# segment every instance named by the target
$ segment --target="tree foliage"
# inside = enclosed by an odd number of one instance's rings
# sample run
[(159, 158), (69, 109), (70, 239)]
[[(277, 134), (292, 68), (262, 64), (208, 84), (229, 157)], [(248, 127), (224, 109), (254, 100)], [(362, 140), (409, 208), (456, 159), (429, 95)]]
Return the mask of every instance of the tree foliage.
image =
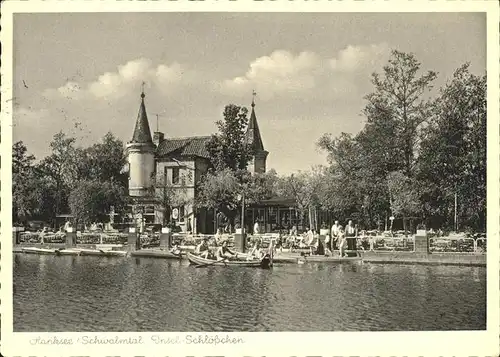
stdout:
[(427, 205), (427, 215), (433, 216), (446, 225), (451, 227), (454, 220), (454, 203), (456, 194), (459, 203), (457, 208), (460, 220), (467, 226), (484, 229), (486, 216), (486, 76), (477, 76), (469, 73), (469, 64), (465, 64), (456, 70), (451, 81), (447, 83), (434, 103), (432, 120), (424, 132), (419, 159), (419, 178), (424, 184), (426, 201), (436, 202), (432, 205)]
[(126, 196), (125, 188), (117, 183), (111, 181), (103, 182), (95, 180), (81, 180), (75, 184), (70, 194), (68, 203), (72, 214), (77, 222), (86, 224), (94, 221), (99, 222), (106, 221), (111, 208), (109, 207), (114, 206), (115, 210), (121, 210), (124, 206), (126, 202), (125, 198)]
[(257, 173), (253, 175), (246, 171), (244, 172), (240, 171), (236, 172), (229, 169), (225, 169), (220, 171), (209, 172), (200, 183), (197, 200), (197, 205), (214, 209), (222, 212), (232, 223), (241, 211), (242, 199), (244, 196), (246, 206), (274, 196), (275, 186), (278, 179), (275, 171), (271, 170), (265, 173)]
[(366, 96), (367, 104), (364, 110), (368, 123), (376, 122), (390, 129), (387, 134), (393, 134), (394, 144), (389, 146), (392, 152), (396, 148), (401, 152), (402, 168), (407, 176), (411, 176), (413, 172), (415, 163), (415, 148), (418, 141), (418, 129), (421, 123), (426, 119), (429, 112), (430, 102), (422, 96), (432, 88), (432, 83), (437, 75), (433, 70), (421, 75), (419, 73), (421, 65), (413, 54), (394, 50), (388, 63), (383, 69), (383, 74), (373, 73), (372, 82), (375, 91)]
[(41, 183), (41, 179), (36, 173), (36, 167), (34, 166), (35, 156), (28, 154), (27, 148), (21, 140), (13, 144), (12, 169), (12, 180), (13, 184), (12, 199), (13, 218), (14, 222), (20, 222), (24, 221), (29, 217), (35, 217), (40, 215), (43, 210), (43, 200), (44, 194)]
[(223, 114), (223, 119), (216, 122), (219, 132), (216, 134), (212, 135), (211, 139), (207, 146), (210, 156), (212, 164), (216, 171), (222, 171), (226, 169), (234, 171), (246, 169), (252, 155), (251, 148), (246, 145), (246, 140), (245, 136), (248, 123), (247, 115), (248, 111), (245, 107), (241, 107), (231, 104), (225, 107)]
[(367, 103), (363, 112), (366, 117), (366, 125), (357, 135), (343, 133), (337, 137), (326, 134), (319, 139), (318, 146), (327, 153), (327, 159), (330, 165), (326, 172), (324, 190), (321, 201), (321, 206), (343, 217), (358, 213), (366, 226), (373, 226), (392, 213), (401, 218), (412, 215), (419, 216), (436, 226), (451, 228), (453, 222), (455, 194), (459, 197), (458, 215), (463, 223), (475, 229), (484, 229), (486, 212), (486, 77), (470, 74), (468, 64), (461, 66), (433, 100), (424, 97), (432, 87), (436, 74), (432, 70), (419, 75), (421, 65), (412, 54), (393, 51), (392, 56), (381, 75), (373, 73), (374, 92), (366, 96)]
[(390, 172), (387, 179), (388, 189), (390, 197), (390, 204), (393, 214), (405, 217), (420, 213), (421, 208), (420, 206), (418, 186), (416, 180), (408, 177), (401, 171)]
[[(125, 161), (123, 143), (110, 133), (106, 134), (102, 141), (86, 148), (77, 147), (75, 139), (61, 132), (55, 134), (50, 144), (51, 154), (35, 164), (35, 158), (28, 154), (28, 149), (22, 142), (14, 143), (13, 148), (13, 197), (15, 202), (13, 208), (14, 219), (21, 220), (37, 218), (50, 222), (54, 222), (56, 215), (70, 211), (76, 217), (84, 219), (105, 214), (109, 208), (99, 207), (100, 212), (96, 213), (96, 206), (88, 202), (97, 194), (94, 190), (100, 190), (99, 197), (104, 197), (104, 202), (108, 204), (112, 200), (105, 197), (116, 199), (115, 207), (120, 206), (126, 194), (127, 178), (121, 171)], [(82, 203), (82, 208), (77, 208), (76, 202)], [(85, 192), (89, 193), (88, 197), (84, 196)], [(92, 208), (89, 212), (89, 204)], [(69, 204), (70, 199), (73, 204)]]

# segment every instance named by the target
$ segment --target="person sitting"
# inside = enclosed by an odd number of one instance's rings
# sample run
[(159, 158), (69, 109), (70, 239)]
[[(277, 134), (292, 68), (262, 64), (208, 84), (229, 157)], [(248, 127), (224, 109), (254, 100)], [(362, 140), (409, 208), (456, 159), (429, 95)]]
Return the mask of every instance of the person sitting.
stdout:
[(228, 248), (227, 244), (227, 240), (223, 242), (222, 245), (217, 251), (216, 259), (219, 260), (225, 260), (234, 256), (238, 257), (237, 256), (237, 253), (233, 252)]
[(313, 255), (314, 240), (315, 236), (313, 230), (308, 228), (307, 234), (306, 243), (310, 250), (310, 255)]
[(203, 258), (208, 259), (209, 255), (210, 252), (208, 242), (208, 240), (205, 236), (201, 242), (195, 249), (195, 254), (196, 254)]
[(181, 251), (179, 247), (179, 243), (175, 243), (177, 244), (174, 244), (172, 248), (168, 251), (171, 253), (175, 255), (180, 255), (181, 253)]
[(259, 259), (261, 259), (263, 255), (263, 253), (261, 249), (261, 245), (260, 241), (257, 241), (248, 256), (247, 260), (251, 260), (255, 257)]

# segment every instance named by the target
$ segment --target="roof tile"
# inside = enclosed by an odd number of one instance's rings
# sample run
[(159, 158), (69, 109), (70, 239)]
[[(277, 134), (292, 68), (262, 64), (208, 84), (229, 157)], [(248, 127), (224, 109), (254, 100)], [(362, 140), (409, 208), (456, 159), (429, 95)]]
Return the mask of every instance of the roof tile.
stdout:
[(176, 138), (172, 138), (163, 140), (159, 145), (157, 149), (157, 157), (176, 156), (195, 156), (204, 158), (209, 159), (210, 157), (209, 153), (207, 149), (207, 144), (210, 140), (212, 136), (195, 136), (197, 137)]

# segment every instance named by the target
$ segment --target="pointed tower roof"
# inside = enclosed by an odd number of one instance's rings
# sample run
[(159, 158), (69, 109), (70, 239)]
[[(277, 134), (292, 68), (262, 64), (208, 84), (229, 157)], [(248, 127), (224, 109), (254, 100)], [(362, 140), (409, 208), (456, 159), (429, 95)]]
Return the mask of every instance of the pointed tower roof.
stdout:
[(133, 135), (131, 142), (136, 143), (152, 143), (152, 138), (148, 120), (144, 100), (145, 96), (144, 91), (141, 94), (141, 102), (135, 127)]
[[(252, 100), (252, 109), (247, 130), (246, 135), (247, 144), (251, 145), (255, 152), (260, 151), (264, 151), (264, 148), (256, 116), (255, 111), (255, 103), (253, 98)], [(255, 92), (253, 94), (255, 97)]]

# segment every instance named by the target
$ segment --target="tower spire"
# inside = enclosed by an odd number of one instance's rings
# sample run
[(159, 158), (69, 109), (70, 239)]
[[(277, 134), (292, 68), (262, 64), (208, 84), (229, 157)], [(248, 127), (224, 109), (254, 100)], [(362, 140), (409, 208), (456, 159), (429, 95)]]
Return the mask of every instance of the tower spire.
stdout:
[(256, 93), (254, 89), (252, 92), (252, 102), (251, 104), (252, 108), (247, 131), (246, 135), (247, 143), (253, 147), (254, 151), (263, 151), (264, 148), (255, 112), (255, 99)]
[(141, 143), (152, 143), (152, 138), (146, 111), (144, 99), (145, 97), (144, 90), (145, 82), (142, 83), (141, 101), (137, 119), (132, 139), (132, 142)]

